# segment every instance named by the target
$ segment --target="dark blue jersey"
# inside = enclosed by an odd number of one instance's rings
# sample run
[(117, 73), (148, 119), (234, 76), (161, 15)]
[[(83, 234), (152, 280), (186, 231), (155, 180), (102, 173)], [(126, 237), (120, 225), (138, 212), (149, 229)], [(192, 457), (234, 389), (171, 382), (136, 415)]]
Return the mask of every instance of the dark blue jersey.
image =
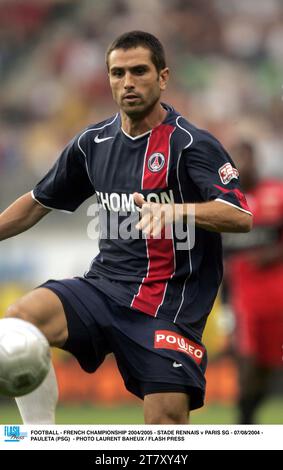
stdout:
[(215, 200), (234, 206), (241, 210), (249, 212), (248, 206), (239, 186), (238, 173), (232, 160), (218, 141), (209, 133), (194, 126), (169, 106), (164, 105), (168, 115), (162, 123), (145, 134), (135, 137), (128, 136), (121, 128), (121, 119), (119, 114), (100, 123), (90, 126), (71, 141), (53, 167), (34, 189), (33, 197), (44, 206), (73, 212), (86, 199), (96, 194), (100, 213), (101, 235), (99, 245), (100, 250), (85, 278), (121, 305), (131, 307), (147, 314), (174, 322), (200, 338), (207, 317), (213, 305), (222, 276), (222, 251), (220, 234), (196, 228), (194, 246), (189, 250), (190, 236), (187, 226), (183, 226), (183, 239), (176, 235), (174, 224), (166, 229), (166, 234), (160, 240), (147, 237), (132, 229), (138, 221), (139, 213), (133, 199), (133, 192), (142, 193), (147, 201), (167, 203), (201, 202)]

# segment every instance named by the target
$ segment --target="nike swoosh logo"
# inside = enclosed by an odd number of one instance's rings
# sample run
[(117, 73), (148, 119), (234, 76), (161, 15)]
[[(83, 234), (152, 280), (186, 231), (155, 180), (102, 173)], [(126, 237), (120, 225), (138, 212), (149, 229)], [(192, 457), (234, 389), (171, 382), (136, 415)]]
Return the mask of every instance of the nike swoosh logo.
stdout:
[(180, 363), (176, 363), (178, 362), (174, 361), (173, 366), (174, 368), (181, 367), (182, 367), (182, 364)]
[(115, 138), (113, 137), (99, 138), (97, 135), (94, 139), (94, 140), (96, 143), (100, 143), (106, 141), (110, 139), (111, 139)]

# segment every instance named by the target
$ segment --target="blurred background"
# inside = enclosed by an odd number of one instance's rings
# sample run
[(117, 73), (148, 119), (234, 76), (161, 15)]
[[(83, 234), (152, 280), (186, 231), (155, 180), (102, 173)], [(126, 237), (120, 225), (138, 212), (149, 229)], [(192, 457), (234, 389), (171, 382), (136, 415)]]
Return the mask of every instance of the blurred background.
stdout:
[[(116, 36), (128, 30), (141, 29), (156, 34), (164, 45), (171, 74), (171, 82), (164, 99), (196, 125), (209, 130), (230, 150), (240, 140), (252, 142), (255, 148), (257, 170), (261, 178), (283, 178), (283, 141), (282, 134), (283, 112), (283, 0), (117, 0), (0, 0), (0, 211), (25, 192), (29, 191), (51, 166), (68, 140), (88, 124), (105, 119), (116, 111), (109, 89), (104, 58), (106, 47)], [(0, 244), (0, 312), (22, 294), (49, 278), (60, 278), (84, 274), (97, 251), (97, 241), (88, 237), (87, 228), (92, 219), (89, 207), (94, 201), (88, 200), (73, 216), (55, 211), (29, 232)], [(60, 406), (58, 412), (58, 423), (143, 423), (141, 402), (126, 392), (117, 371), (114, 359), (110, 356), (95, 375), (88, 375), (80, 371), (77, 363), (68, 355), (53, 351), (60, 388)], [(210, 359), (207, 375), (208, 385), (206, 407), (192, 414), (191, 423), (237, 423), (239, 387), (237, 353), (233, 340), (235, 320), (228, 298), (220, 296), (210, 318), (205, 337)], [(276, 368), (269, 377), (267, 398), (258, 407), (255, 420), (262, 424), (283, 423), (282, 368)], [(0, 423), (19, 422), (19, 417), (12, 401), (0, 399)]]

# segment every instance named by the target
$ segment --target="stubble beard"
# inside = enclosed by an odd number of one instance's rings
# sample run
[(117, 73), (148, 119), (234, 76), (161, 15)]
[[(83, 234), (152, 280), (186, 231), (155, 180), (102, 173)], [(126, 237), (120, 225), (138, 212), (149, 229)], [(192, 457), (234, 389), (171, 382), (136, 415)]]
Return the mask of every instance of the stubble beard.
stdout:
[(156, 97), (151, 103), (145, 106), (142, 106), (143, 102), (141, 102), (141, 106), (134, 105), (132, 109), (130, 106), (125, 109), (121, 108), (122, 111), (131, 119), (135, 121), (140, 120), (146, 117), (151, 111), (159, 100), (159, 97)]

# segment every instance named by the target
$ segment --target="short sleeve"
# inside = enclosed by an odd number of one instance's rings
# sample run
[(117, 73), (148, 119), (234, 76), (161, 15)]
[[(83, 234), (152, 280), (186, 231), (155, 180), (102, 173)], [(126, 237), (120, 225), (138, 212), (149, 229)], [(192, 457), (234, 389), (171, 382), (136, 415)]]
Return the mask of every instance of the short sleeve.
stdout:
[(32, 193), (35, 200), (47, 207), (53, 209), (65, 210), (72, 212), (76, 210), (83, 202), (95, 193), (94, 187), (89, 178), (84, 155), (78, 145), (78, 140), (80, 136), (77, 136), (67, 145), (54, 165), (35, 187)]
[(196, 186), (200, 194), (203, 201), (207, 201), (216, 200), (236, 207), (241, 210), (251, 213), (244, 195), (241, 189), (239, 181), (239, 174), (232, 159), (219, 142), (211, 137), (195, 143), (191, 147), (185, 150), (185, 162), (187, 171), (190, 178)]

